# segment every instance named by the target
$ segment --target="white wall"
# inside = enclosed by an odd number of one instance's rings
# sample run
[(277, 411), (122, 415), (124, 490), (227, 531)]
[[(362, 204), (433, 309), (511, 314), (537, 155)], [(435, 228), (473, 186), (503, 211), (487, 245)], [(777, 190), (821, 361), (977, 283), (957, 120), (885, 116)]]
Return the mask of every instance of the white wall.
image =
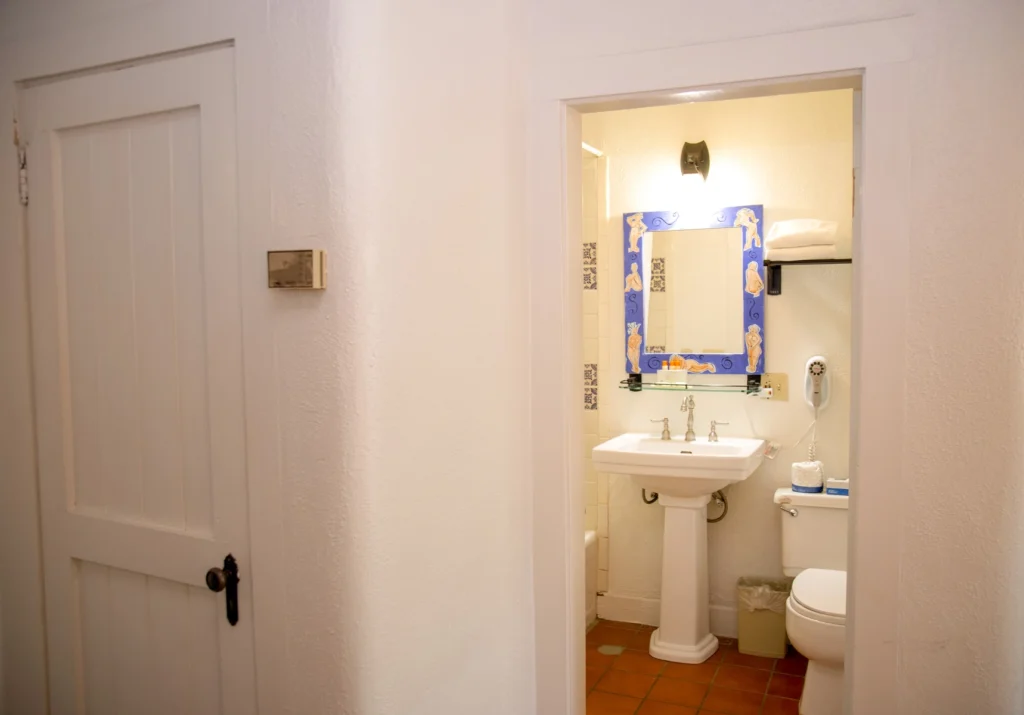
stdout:
[[(1024, 118), (1024, 97), (1007, 91), (1024, 72), (1024, 51), (1014, 34), (1024, 23), (1024, 7), (1010, 0), (908, 0), (904, 2), (734, 3), (726, 5), (650, 0), (627, 4), (565, 0), (532, 4), (533, 74), (539, 104), (534, 115), (533, 164), (558, 175), (553, 159), (557, 100), (866, 67), (865, 94), (864, 230), (857, 255), (863, 273), (856, 281), (854, 432), (852, 469), (861, 480), (853, 498), (847, 700), (853, 713), (1019, 713), (1024, 707), (1019, 675), (1024, 668), (1023, 617), (1016, 595), (1024, 585), (1024, 496), (1020, 490), (1024, 427), (1019, 366), (1021, 283), (1013, 278), (1022, 268), (1021, 172), (1024, 148), (1015, 137)], [(551, 183), (537, 186), (538, 226), (552, 220)], [(969, 138), (971, 161), (951, 170), (951, 147)], [(951, 358), (970, 357), (950, 396)], [(548, 680), (540, 692), (554, 703), (561, 694)]]
[(357, 11), (367, 17), (339, 19), (343, 74), (337, 86), (343, 112), (334, 158), (342, 171), (334, 204), (343, 234), (360, 263), (358, 283), (337, 293), (356, 304), (339, 306), (341, 315), (352, 314), (352, 332), (345, 331), (341, 361), (357, 402), (340, 406), (347, 416), (345, 475), (359, 510), (351, 512), (361, 608), (358, 619), (360, 713), (492, 712), (513, 715), (531, 711), (534, 704), (530, 542), (527, 537), (531, 516), (526, 414), (527, 350), (525, 245), (522, 238), (522, 107), (518, 75), (521, 24), (512, 3), (465, 1), (446, 4), (442, 14), (433, 5), (394, 1)]
[[(135, 56), (176, 47), (177, 38), (203, 38), (222, 26), (238, 41), (241, 223), (248, 249), (243, 256), (251, 474), (259, 494), (252, 502), (254, 553), (283, 564), (279, 570), (253, 564), (260, 621), (256, 646), (264, 644), (261, 682), (266, 712), (424, 713), (451, 712), (528, 713), (533, 707), (529, 446), (526, 439), (527, 334), (522, 198), (521, 22), (511, 2), (453, 2), (443, 12), (406, 2), (345, 3), (326, 0), (238, 5), (90, 0), (68, 8), (56, 1), (0, 7), (0, 42), (58, 29), (67, 34), (47, 46), (41, 34), (32, 43), (52, 66), (73, 52), (100, 57), (108, 47), (132, 46)], [(265, 249), (312, 246), (329, 250), (330, 288), (321, 294), (272, 294), (265, 289)], [(3, 236), (5, 264), (18, 279), (18, 237)], [(4, 465), (13, 465), (14, 442), (5, 442)], [(4, 374), (11, 385), (28, 383), (23, 374)], [(21, 335), (4, 335), (4, 344), (24, 345)], [(20, 468), (18, 478), (31, 484), (31, 472)], [(7, 655), (18, 652), (20, 644), (7, 642)], [(23, 691), (40, 684), (11, 682)], [(110, 42), (88, 41), (93, 32)]]
[[(1023, 285), (1017, 279), (1024, 267), (1024, 144), (1016, 137), (1024, 123), (1024, 96), (1005, 92), (1024, 75), (1024, 53), (1017, 32), (1024, 24), (1024, 4), (1009, 2), (930, 3), (922, 10), (911, 100), (913, 154), (909, 294), (906, 308), (907, 354), (912, 361), (907, 376), (903, 483), (899, 492), (902, 521), (899, 627), (900, 707), (903, 712), (1024, 712), (1024, 657), (1022, 593), (1024, 582), (1024, 387), (1021, 371)], [(969, 136), (972, 144), (970, 165), (944, 178), (947, 148)], [(961, 371), (965, 386), (951, 396), (934, 387), (948, 381), (950, 359), (967, 356), (970, 367)], [(918, 218), (926, 216), (934, 231), (922, 231)]]
[[(653, 391), (634, 393), (616, 388), (625, 375), (625, 348), (622, 290), (622, 214), (637, 211), (677, 210), (685, 216), (706, 216), (721, 206), (763, 204), (765, 235), (775, 220), (808, 217), (838, 221), (848, 241), (851, 222), (853, 111), (851, 90), (677, 105), (584, 115), (583, 139), (602, 148), (609, 166), (608, 212), (600, 226), (599, 296), (601, 308), (600, 373), (600, 436), (605, 439), (630, 431), (653, 431), (649, 420), (668, 416), (676, 434), (685, 430), (679, 394)], [(728, 489), (729, 513), (723, 522), (709, 526), (709, 568), (714, 630), (721, 635), (735, 635), (735, 582), (742, 575), (781, 576), (779, 512), (772, 502), (773, 490), (790, 482), (790, 463), (806, 459), (808, 439), (795, 446), (812, 421), (812, 413), (802, 399), (802, 373), (807, 357), (826, 354), (835, 377), (833, 399), (818, 421), (818, 455), (830, 476), (849, 476), (851, 267), (847, 266), (784, 268), (782, 295), (765, 298), (766, 371), (788, 373), (791, 383), (790, 401), (761, 401), (734, 394), (696, 394), (695, 428), (705, 435), (711, 419), (730, 422), (720, 434), (772, 438), (786, 447), (774, 461), (767, 461), (751, 478)], [(650, 623), (656, 616), (660, 592), (663, 509), (642, 503), (640, 489), (627, 477), (609, 475), (609, 589), (601, 602), (600, 615), (613, 618), (635, 613)], [(683, 141), (708, 141), (712, 167), (707, 182), (680, 175), (678, 160)]]
[(531, 20), (530, 48), (539, 71), (547, 60), (565, 58), (579, 61), (580, 66), (596, 56), (609, 54), (609, 49), (618, 54), (631, 54), (654, 49), (711, 43), (737, 38), (750, 38), (826, 26), (849, 24), (885, 17), (894, 17), (913, 11), (918, 4), (915, 0), (867, 0), (853, 4), (839, 0), (808, 1), (798, 0), (768, 4), (753, 2), (713, 5), (697, 0), (640, 0), (630, 3), (622, 3), (615, 0), (560, 0), (534, 5)]

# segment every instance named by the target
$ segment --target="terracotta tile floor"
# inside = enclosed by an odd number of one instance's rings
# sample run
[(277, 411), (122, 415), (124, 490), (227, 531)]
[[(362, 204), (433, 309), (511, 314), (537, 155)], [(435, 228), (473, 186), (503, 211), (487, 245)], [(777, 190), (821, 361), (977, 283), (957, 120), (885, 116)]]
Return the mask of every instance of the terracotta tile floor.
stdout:
[[(721, 646), (708, 662), (698, 665), (670, 663), (652, 658), (647, 652), (652, 627), (601, 620), (587, 635), (587, 715), (798, 715), (798, 701), (803, 688), (807, 660), (791, 649), (786, 658), (777, 660), (739, 654), (734, 640), (720, 638)], [(620, 654), (603, 654), (597, 649), (601, 646), (618, 646), (625, 649)]]

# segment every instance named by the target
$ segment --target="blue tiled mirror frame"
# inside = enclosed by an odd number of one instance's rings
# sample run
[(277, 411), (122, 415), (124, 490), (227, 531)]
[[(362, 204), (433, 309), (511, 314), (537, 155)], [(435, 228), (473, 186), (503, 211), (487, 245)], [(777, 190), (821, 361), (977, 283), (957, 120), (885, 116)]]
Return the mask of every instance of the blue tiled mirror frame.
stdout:
[[(625, 301), (626, 373), (655, 373), (672, 353), (646, 353), (646, 340), (643, 292), (630, 288), (631, 264), (643, 265), (647, 232), (738, 227), (742, 228), (743, 242), (741, 281), (737, 288), (743, 292), (744, 320), (743, 343), (747, 352), (734, 354), (682, 354), (683, 359), (710, 366), (703, 371), (719, 374), (741, 375), (760, 374), (765, 363), (766, 341), (764, 326), (765, 277), (763, 238), (763, 205), (743, 205), (723, 208), (713, 212), (707, 221), (682, 224), (678, 213), (663, 211), (623, 213), (623, 232)], [(629, 355), (636, 343), (639, 335), (639, 354)], [(755, 270), (757, 275), (747, 275)], [(632, 335), (634, 345), (630, 345)]]

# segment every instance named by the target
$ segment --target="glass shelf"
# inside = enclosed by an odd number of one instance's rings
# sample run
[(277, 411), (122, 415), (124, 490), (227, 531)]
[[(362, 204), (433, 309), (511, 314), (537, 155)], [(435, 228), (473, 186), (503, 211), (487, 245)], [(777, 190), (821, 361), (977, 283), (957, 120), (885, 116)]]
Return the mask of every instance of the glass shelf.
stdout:
[[(680, 384), (649, 382), (643, 382), (642, 387), (639, 391), (653, 390), (660, 391), (703, 392), (754, 394), (760, 392), (760, 387), (752, 387), (745, 384)], [(619, 389), (631, 389), (624, 379), (619, 384)]]

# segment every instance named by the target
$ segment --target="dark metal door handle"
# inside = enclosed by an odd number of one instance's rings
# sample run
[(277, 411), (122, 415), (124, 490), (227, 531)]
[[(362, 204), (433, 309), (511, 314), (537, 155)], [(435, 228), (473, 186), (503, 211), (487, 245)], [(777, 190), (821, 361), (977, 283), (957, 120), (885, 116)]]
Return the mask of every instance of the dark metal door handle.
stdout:
[(223, 568), (210, 568), (205, 577), (207, 588), (216, 593), (226, 590), (226, 613), (228, 622), (233, 626), (238, 623), (238, 609), (237, 586), (239, 581), (237, 561), (229, 553), (224, 559)]

